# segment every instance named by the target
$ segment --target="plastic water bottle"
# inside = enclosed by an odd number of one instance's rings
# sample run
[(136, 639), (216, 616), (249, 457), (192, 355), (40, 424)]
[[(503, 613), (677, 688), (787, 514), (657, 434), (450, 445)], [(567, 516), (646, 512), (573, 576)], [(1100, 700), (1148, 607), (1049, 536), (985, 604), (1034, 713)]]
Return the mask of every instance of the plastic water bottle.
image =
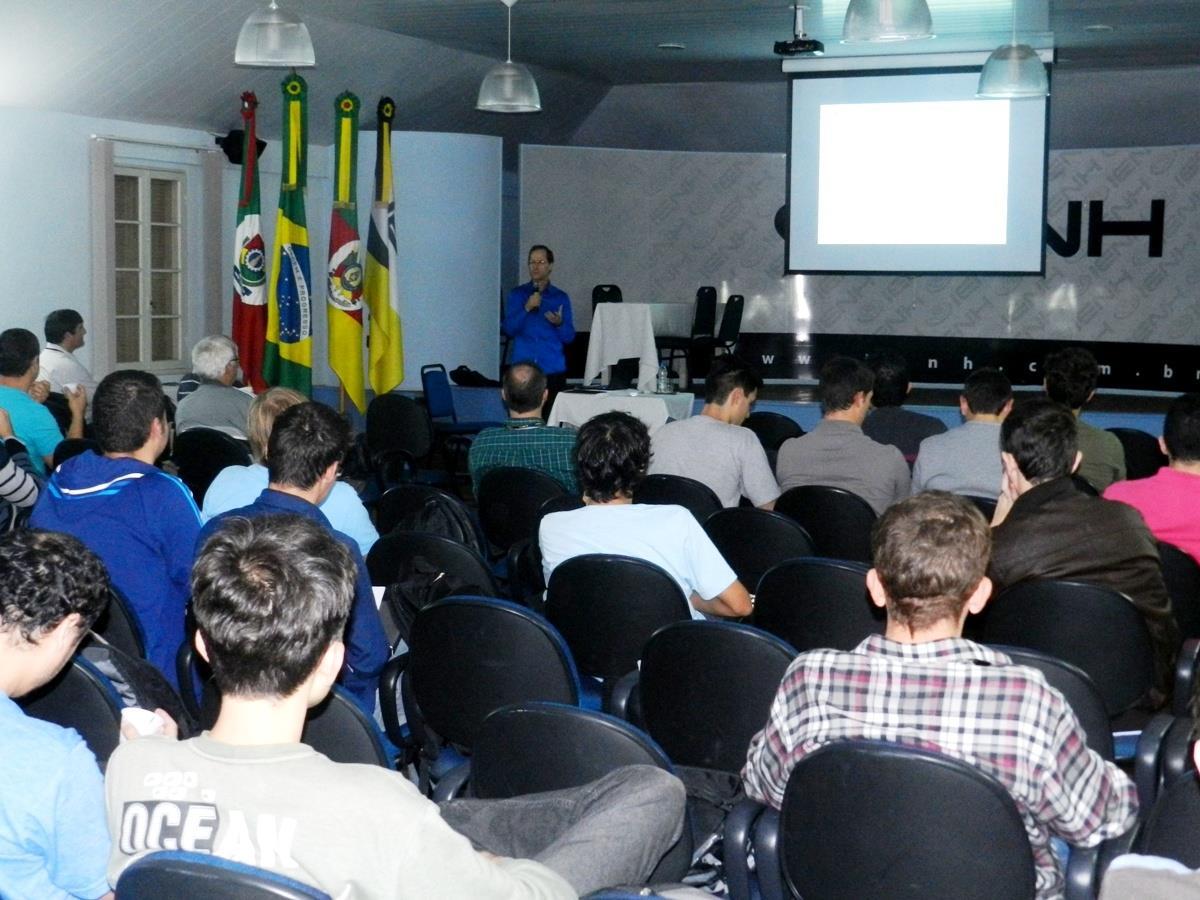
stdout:
[(669, 393), (671, 385), (670, 374), (665, 360), (660, 365), (657, 375), (656, 386), (656, 393), (663, 394)]

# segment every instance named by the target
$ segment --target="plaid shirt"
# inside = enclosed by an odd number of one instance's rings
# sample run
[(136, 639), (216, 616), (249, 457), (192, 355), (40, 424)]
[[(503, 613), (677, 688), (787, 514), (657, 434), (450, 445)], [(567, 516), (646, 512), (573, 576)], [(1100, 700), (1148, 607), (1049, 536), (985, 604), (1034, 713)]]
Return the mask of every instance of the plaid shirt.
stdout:
[(1026, 826), (1037, 868), (1037, 897), (1061, 897), (1065, 883), (1049, 845), (1051, 834), (1080, 847), (1093, 845), (1132, 826), (1137, 804), (1134, 786), (1118, 768), (1086, 748), (1083, 729), (1063, 698), (1035, 669), (1013, 665), (1005, 654), (960, 638), (909, 645), (876, 636), (869, 637), (852, 652), (817, 650), (801, 654), (789, 668), (776, 695), (766, 727), (753, 738), (742, 774), (749, 797), (777, 808), (781, 806), (788, 777), (799, 759), (831, 741), (856, 738), (883, 740), (936, 751), (970, 763), (998, 780), (1011, 794)]
[(578, 494), (574, 454), (577, 431), (572, 428), (546, 426), (541, 418), (509, 419), (504, 426), (485, 429), (477, 435), (470, 448), (468, 462), (474, 490), (478, 492), (480, 479), (489, 469), (505, 466), (510, 466), (540, 470), (559, 481), (570, 494)]

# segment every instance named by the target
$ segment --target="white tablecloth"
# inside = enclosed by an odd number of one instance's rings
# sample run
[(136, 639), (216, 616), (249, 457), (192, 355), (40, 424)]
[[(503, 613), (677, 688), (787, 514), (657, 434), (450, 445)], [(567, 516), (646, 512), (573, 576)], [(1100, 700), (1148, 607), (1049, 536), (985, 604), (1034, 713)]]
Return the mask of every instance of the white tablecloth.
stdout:
[(663, 395), (636, 393), (626, 390), (592, 394), (573, 393), (568, 391), (558, 393), (547, 423), (552, 426), (563, 424), (579, 427), (591, 418), (602, 413), (615, 410), (627, 412), (644, 422), (652, 433), (670, 420), (691, 417), (695, 394), (683, 393)]
[(626, 358), (639, 358), (638, 387), (640, 391), (653, 391), (660, 360), (654, 342), (655, 335), (689, 335), (691, 326), (692, 306), (684, 303), (624, 303), (598, 303), (592, 318), (589, 344), (584, 374), (584, 385), (604, 378), (607, 368)]

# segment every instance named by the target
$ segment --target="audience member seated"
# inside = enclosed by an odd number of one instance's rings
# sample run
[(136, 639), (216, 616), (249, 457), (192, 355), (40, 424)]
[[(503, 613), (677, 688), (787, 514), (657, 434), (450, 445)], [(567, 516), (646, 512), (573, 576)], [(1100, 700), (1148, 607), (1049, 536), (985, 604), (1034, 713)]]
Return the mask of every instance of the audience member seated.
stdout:
[(26, 448), (14, 435), (10, 417), (4, 409), (0, 408), (0, 456), (0, 501), (19, 508), (30, 508), (36, 503), (40, 489), (40, 480), (31, 473), (31, 464)]
[(68, 388), (83, 387), (88, 398), (94, 397), (97, 383), (92, 374), (73, 354), (85, 345), (86, 329), (81, 315), (75, 309), (58, 309), (47, 315), (44, 325), (44, 336), (47, 344), (40, 352), (37, 380), (48, 385), (51, 392), (66, 394)]
[(1079, 463), (1074, 416), (1068, 408), (1049, 399), (1037, 398), (1018, 402), (1000, 427), (1004, 483), (993, 522), (993, 552), (989, 573), (998, 590), (1028, 579), (1067, 579), (1107, 587), (1127, 595), (1145, 619), (1155, 648), (1156, 688), (1147, 702), (1158, 707), (1167, 695), (1179, 635), (1162, 575), (1155, 541), (1138, 512), (1125, 505), (1079, 492), (1070, 477)]
[(544, 472), (556, 480), (573, 496), (579, 495), (574, 456), (576, 434), (572, 428), (547, 427), (541, 416), (548, 394), (546, 375), (536, 363), (519, 362), (509, 367), (503, 376), (501, 398), (508, 412), (508, 422), (503, 426), (481, 430), (470, 445), (468, 464), (474, 490), (477, 495), (481, 478), (489, 470), (500, 467), (528, 468)]
[[(197, 650), (210, 661), (221, 696), (220, 714), (210, 732), (184, 742), (147, 738), (123, 745), (112, 755), (107, 772), (108, 825), (114, 839), (108, 874), (113, 884), (127, 864), (149, 852), (168, 848), (212, 854), (254, 864), (317, 886), (334, 897), (356, 896), (420, 900), (442, 897), (501, 898), (524, 896), (571, 898), (614, 883), (642, 882), (681, 832), (685, 792), (676, 777), (652, 767), (627, 767), (581, 788), (504, 800), (452, 800), (438, 808), (400, 773), (375, 766), (336, 764), (299, 741), (308, 709), (324, 699), (342, 666), (345, 626), (355, 601), (355, 567), (349, 547), (308, 516), (281, 515), (255, 519), (234, 518), (205, 542), (194, 569), (193, 590)], [(296, 407), (280, 418), (301, 416), (306, 407)]]
[(886, 610), (886, 632), (868, 638), (852, 651), (816, 650), (803, 653), (793, 662), (778, 689), (766, 726), (752, 741), (743, 774), (747, 796), (779, 808), (789, 776), (798, 761), (828, 742), (859, 738), (888, 741), (935, 751), (970, 762), (1008, 789), (1024, 821), (1034, 855), (1038, 898), (1062, 897), (1064, 876), (1049, 843), (1052, 836), (1085, 847), (1128, 830), (1135, 820), (1137, 801), (1133, 784), (1113, 763), (1104, 761), (1086, 746), (1085, 732), (1060, 693), (1050, 688), (1039, 671), (1014, 664), (1005, 654), (960, 637), (966, 616), (984, 609), (993, 588), (985, 574), (990, 546), (987, 522), (968, 500), (941, 492), (927, 492), (891, 507), (875, 525), (872, 536), (874, 566), (866, 577), (871, 601)]
[(725, 507), (737, 507), (744, 496), (759, 508), (772, 509), (780, 491), (761, 443), (752, 431), (741, 426), (749, 415), (762, 385), (762, 378), (753, 368), (733, 355), (726, 355), (716, 360), (705, 379), (705, 403), (699, 415), (668, 423), (653, 435), (650, 474), (667, 474), (687, 477), (703, 482), (713, 489)]
[(1099, 366), (1094, 356), (1085, 348), (1070, 347), (1048, 354), (1043, 363), (1044, 385), (1047, 396), (1071, 409), (1076, 419), (1078, 449), (1083, 458), (1076, 472), (1102, 493), (1111, 483), (1123, 480), (1126, 474), (1124, 450), (1118, 438), (1109, 432), (1091, 425), (1081, 419), (1081, 412), (1094, 396), (1099, 374)]
[[(39, 346), (35, 335), (26, 329), (14, 328), (0, 333), (0, 407), (9, 414), (13, 431), (18, 440), (28, 448), (30, 462), (37, 476), (44, 476), (52, 461), (54, 449), (64, 436), (51, 413), (43, 405), (49, 387), (43, 384), (37, 399), (31, 393), (39, 369)], [(71, 422), (66, 437), (82, 438), (88, 395), (83, 387), (65, 391), (71, 414)]]
[[(253, 503), (268, 486), (269, 476), (265, 462), (269, 437), (277, 417), (288, 408), (306, 402), (306, 398), (291, 388), (274, 387), (257, 396), (250, 406), (247, 434), (253, 464), (249, 466), (228, 466), (218, 474), (205, 493), (201, 517), (206, 521), (224, 512)], [(334, 485), (327, 498), (320, 504), (320, 509), (334, 529), (344, 533), (355, 540), (363, 557), (367, 555), (379, 536), (360, 498), (351, 485), (339, 480)]]
[(974, 372), (967, 378), (960, 400), (960, 412), (965, 420), (963, 424), (944, 433), (927, 438), (921, 442), (912, 475), (912, 490), (914, 494), (926, 490), (937, 490), (995, 499), (1000, 493), (1003, 477), (1000, 453), (1000, 426), (1012, 407), (1012, 388), (1008, 378), (997, 368), (984, 368)]
[(191, 354), (193, 371), (202, 378), (202, 383), (179, 402), (175, 418), (176, 430), (181, 432), (200, 427), (215, 429), (245, 441), (249, 409), (253, 399), (251, 394), (233, 387), (239, 372), (238, 348), (229, 338), (219, 335), (204, 337), (194, 346)]
[(251, 504), (219, 514), (205, 525), (200, 536), (201, 543), (231, 519), (260, 517), (286, 513), (304, 517), (320, 524), (348, 549), (357, 574), (354, 603), (345, 637), (347, 652), (340, 682), (369, 716), (375, 713), (378, 679), (390, 652), (371, 587), (371, 581), (356, 543), (347, 535), (335, 529), (319, 508), (337, 482), (337, 474), (350, 442), (350, 429), (345, 420), (329, 407), (319, 403), (305, 402), (283, 411), (275, 421), (267, 444), (268, 485)]
[(190, 491), (179, 479), (154, 467), (168, 443), (167, 402), (158, 379), (150, 373), (123, 369), (106, 376), (98, 386), (94, 404), (94, 435), (104, 455), (88, 450), (65, 461), (51, 477), (31, 517), (32, 526), (74, 534), (104, 561), (114, 585), (126, 596), (145, 633), (147, 657), (173, 685), (177, 685), (174, 658), (183, 639), (189, 575), (201, 522)]
[(862, 433), (862, 425), (872, 401), (875, 374), (859, 360), (836, 356), (822, 367), (818, 391), (823, 418), (810, 433), (783, 442), (777, 458), (776, 475), (782, 490), (802, 485), (823, 485), (846, 489), (860, 496), (879, 514), (892, 504), (908, 496), (910, 492), (910, 471), (900, 451), (892, 446), (878, 443)]
[(585, 505), (580, 509), (549, 514), (542, 519), (539, 534), (546, 583), (554, 569), (565, 560), (584, 554), (605, 553), (639, 557), (662, 567), (674, 579), (691, 603), (694, 618), (713, 616), (747, 616), (752, 610), (751, 596), (689, 510), (677, 505), (632, 504), (635, 486), (644, 478), (650, 458), (650, 441), (645, 423), (625, 413), (612, 412), (593, 417), (580, 429), (576, 449), (577, 466)]
[(1159, 440), (1161, 449), (1168, 456), (1169, 464), (1150, 477), (1113, 483), (1103, 494), (1104, 498), (1125, 503), (1138, 510), (1157, 540), (1180, 547), (1200, 562), (1200, 438), (1200, 394), (1192, 393), (1175, 398), (1165, 415), (1163, 436)]
[(925, 438), (946, 432), (946, 425), (938, 418), (901, 408), (912, 388), (908, 365), (904, 357), (894, 353), (881, 353), (872, 360), (871, 367), (875, 375), (872, 403), (873, 409), (862, 425), (863, 433), (879, 443), (896, 446), (909, 463), (916, 458), (920, 444)]

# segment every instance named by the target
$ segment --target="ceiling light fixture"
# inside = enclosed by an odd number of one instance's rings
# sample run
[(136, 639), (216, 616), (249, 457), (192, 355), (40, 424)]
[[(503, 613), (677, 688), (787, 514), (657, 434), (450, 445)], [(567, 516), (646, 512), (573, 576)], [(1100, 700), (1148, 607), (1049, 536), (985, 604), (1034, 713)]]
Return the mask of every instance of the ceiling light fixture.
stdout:
[(677, 42), (664, 42), (656, 45), (659, 50), (670, 50), (677, 51), (687, 49), (685, 44)]
[(915, 40), (932, 38), (932, 18), (926, 0), (851, 0), (847, 8), (843, 25), (842, 43), (879, 42)]
[(293, 68), (312, 67), (316, 66), (314, 48), (307, 28), (297, 15), (280, 9), (275, 0), (271, 0), (267, 7), (251, 14), (245, 21), (239, 33), (235, 51), (235, 64), (244, 66)]
[(485, 75), (479, 90), (476, 108), (482, 111), (500, 113), (528, 113), (541, 111), (540, 95), (534, 77), (526, 67), (511, 61), (511, 25), (512, 7), (518, 0), (501, 0), (508, 9), (508, 49), (506, 61), (495, 66)]
[(995, 49), (985, 63), (981, 72), (976, 97), (988, 99), (1023, 99), (1043, 97), (1049, 95), (1049, 84), (1045, 67), (1038, 55), (1028, 44), (1018, 44), (1016, 33), (1016, 0), (1012, 0), (1012, 34), (1010, 42)]

